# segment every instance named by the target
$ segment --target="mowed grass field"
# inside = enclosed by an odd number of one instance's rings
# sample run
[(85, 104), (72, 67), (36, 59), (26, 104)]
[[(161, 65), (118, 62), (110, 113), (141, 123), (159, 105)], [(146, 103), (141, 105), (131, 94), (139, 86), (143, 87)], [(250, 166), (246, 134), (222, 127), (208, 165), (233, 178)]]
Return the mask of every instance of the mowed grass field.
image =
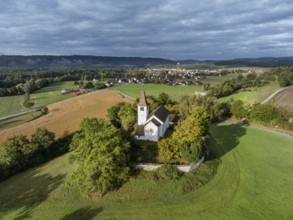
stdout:
[(135, 98), (139, 98), (141, 90), (143, 87), (145, 91), (147, 96), (150, 95), (157, 97), (158, 97), (160, 93), (164, 92), (167, 93), (172, 100), (179, 101), (182, 96), (188, 95), (192, 95), (197, 91), (202, 91), (204, 87), (200, 86), (171, 86), (163, 84), (126, 84), (124, 85), (112, 87), (111, 90), (123, 92), (124, 93)]
[(235, 78), (237, 78), (238, 74), (226, 74), (228, 75), (220, 76), (208, 76), (204, 79), (201, 79), (201, 83), (202, 82), (205, 84), (209, 83), (209, 84), (213, 85), (222, 83), (227, 80)]
[[(36, 104), (32, 107), (36, 107), (46, 105), (71, 98), (70, 96), (61, 95), (61, 91), (63, 88), (67, 89), (76, 88), (73, 81), (69, 81), (65, 82), (57, 82), (49, 86), (36, 91), (30, 95), (31, 100)], [(9, 115), (14, 113), (21, 112), (27, 110), (27, 109), (23, 107), (24, 98), (23, 94), (18, 96), (14, 96), (0, 97), (0, 117), (2, 116)]]
[(25, 96), (7, 96), (5, 97), (0, 97), (0, 117), (3, 116), (19, 112), (27, 110), (23, 107), (24, 97)]
[(275, 105), (275, 106), (284, 108), (289, 111), (293, 112), (293, 86), (289, 86), (284, 90), (275, 95), (270, 101)]
[(265, 86), (257, 88), (250, 88), (250, 91), (241, 91), (232, 95), (222, 98), (218, 99), (221, 101), (228, 101), (232, 99), (235, 100), (241, 100), (244, 102), (249, 104), (260, 103), (265, 100), (271, 95), (279, 89), (281, 88), (277, 82), (271, 82), (271, 83)]
[(37, 128), (41, 127), (45, 127), (56, 134), (56, 138), (62, 136), (66, 132), (73, 132), (77, 130), (82, 119), (87, 117), (91, 118), (95, 117), (100, 118), (105, 118), (107, 114), (107, 109), (119, 102), (129, 102), (131, 101), (114, 92), (110, 91), (98, 91), (83, 96), (79, 96), (75, 98), (70, 99), (63, 102), (56, 103), (48, 106), (49, 110), (48, 114), (42, 117), (32, 121), (7, 129), (0, 131), (0, 144), (4, 141), (9, 137), (16, 135), (26, 135), (30, 136)]
[(71, 98), (70, 96), (62, 95), (61, 92), (62, 89), (76, 89), (77, 87), (75, 86), (73, 81), (67, 81), (63, 82), (58, 82), (51, 85), (43, 88), (34, 92), (31, 96), (32, 100), (33, 98), (37, 106), (41, 106), (50, 104), (56, 102), (65, 100)]
[(66, 183), (75, 166), (68, 164), (68, 154), (60, 157), (46, 164), (19, 174), (0, 184), (0, 218), (5, 219), (85, 219), (192, 219), (293, 219), (293, 177), (292, 173), (293, 165), (293, 139), (237, 125), (222, 124), (210, 129), (215, 141), (209, 146), (210, 152), (209, 160), (220, 159), (221, 163), (216, 174), (210, 182), (195, 191), (182, 193), (172, 181), (165, 184), (161, 184), (140, 177), (132, 178), (117, 191), (108, 194), (104, 197), (93, 199), (82, 197), (74, 187)]

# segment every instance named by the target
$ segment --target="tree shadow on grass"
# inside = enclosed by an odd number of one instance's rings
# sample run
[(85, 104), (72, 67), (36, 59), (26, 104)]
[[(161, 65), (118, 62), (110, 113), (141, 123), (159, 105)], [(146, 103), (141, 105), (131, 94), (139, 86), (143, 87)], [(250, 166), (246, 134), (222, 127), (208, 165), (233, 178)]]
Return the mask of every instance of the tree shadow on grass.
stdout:
[(103, 208), (84, 207), (85, 208), (82, 208), (78, 209), (71, 213), (65, 216), (60, 220), (92, 220), (95, 216), (101, 212), (102, 212)]
[(31, 169), (25, 172), (16, 175), (5, 181), (0, 184), (0, 206), (2, 210), (5, 210), (4, 215), (14, 211), (18, 211), (17, 216), (13, 219), (18, 220), (31, 218), (32, 210), (43, 202), (49, 197), (50, 193), (56, 189), (63, 181), (66, 175), (65, 174), (61, 174), (54, 176), (42, 172), (42, 166), (40, 167)]
[(207, 157), (206, 160), (210, 160), (219, 159), (227, 153), (233, 149), (238, 146), (240, 137), (244, 136), (246, 134), (246, 130), (243, 126), (236, 124), (230, 124), (228, 125), (219, 125), (212, 127), (210, 131), (212, 136), (212, 140), (210, 142), (208, 146), (208, 152), (209, 152)]

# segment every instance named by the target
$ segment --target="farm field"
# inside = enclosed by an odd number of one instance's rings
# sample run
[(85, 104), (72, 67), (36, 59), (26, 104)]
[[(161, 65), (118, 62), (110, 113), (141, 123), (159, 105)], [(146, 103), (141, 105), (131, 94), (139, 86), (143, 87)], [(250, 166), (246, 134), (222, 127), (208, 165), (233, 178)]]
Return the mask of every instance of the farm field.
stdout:
[(119, 91), (135, 98), (139, 98), (140, 94), (142, 88), (144, 88), (147, 95), (152, 95), (156, 97), (158, 97), (159, 94), (163, 92), (167, 93), (172, 100), (176, 100), (176, 101), (180, 100), (181, 97), (185, 95), (193, 95), (195, 91), (202, 91), (204, 87), (200, 86), (172, 86), (161, 84), (124, 84), (126, 85), (116, 86), (111, 88), (111, 90), (118, 91)]
[[(60, 91), (64, 88), (76, 88), (74, 85), (73, 81), (68, 81), (66, 82), (58, 82), (51, 85), (52, 86), (45, 87), (41, 89), (36, 91), (30, 95), (31, 100), (35, 103), (34, 107), (36, 107), (50, 104), (56, 102), (71, 98), (69, 96), (61, 95)], [(0, 117), (3, 116), (24, 111), (28, 110), (27, 109), (23, 107), (24, 96), (22, 95), (18, 95), (20, 96), (14, 96), (0, 97)]]
[(259, 103), (263, 101), (280, 88), (279, 84), (276, 82), (271, 82), (271, 83), (265, 86), (258, 88), (250, 88), (251, 91), (241, 91), (235, 94), (222, 98), (218, 99), (221, 101), (228, 101), (232, 99), (237, 100), (241, 100), (246, 103), (251, 104), (253, 104), (259, 102)]
[(177, 219), (293, 219), (293, 177), (291, 173), (293, 166), (292, 158), (293, 154), (293, 139), (237, 125), (221, 124), (211, 129), (214, 140), (210, 147), (210, 161), (217, 159), (221, 160), (217, 173), (211, 181), (197, 190), (187, 193), (181, 193), (172, 181), (166, 184), (161, 184), (139, 177), (133, 178), (125, 184), (118, 191), (110, 193), (102, 198), (91, 199), (82, 197), (74, 187), (66, 184), (66, 180), (70, 175), (74, 168), (68, 161), (69, 154), (57, 158), (46, 164), (19, 174), (0, 184), (0, 219), (21, 219), (25, 218), (38, 219)]
[(277, 94), (270, 100), (275, 106), (284, 108), (288, 110), (289, 111), (293, 112), (293, 104), (292, 100), (293, 94), (293, 86), (289, 86), (289, 87)]
[(0, 97), (0, 117), (3, 116), (16, 113), (19, 112), (24, 111), (27, 109), (23, 107), (24, 96), (20, 95), (21, 96), (12, 96)]
[(37, 128), (41, 127), (45, 127), (56, 134), (56, 137), (60, 137), (66, 132), (71, 132), (76, 131), (79, 127), (80, 122), (83, 118), (87, 117), (91, 118), (92, 117), (105, 118), (107, 114), (107, 109), (113, 105), (117, 103), (122, 101), (129, 102), (129, 100), (121, 97), (122, 96), (118, 94), (110, 91), (99, 91), (67, 100), (63, 102), (56, 103), (48, 106), (49, 110), (48, 114), (40, 118), (18, 126), (1, 131), (0, 132), (0, 144), (7, 138), (12, 136), (21, 134), (30, 136)]
[(228, 74), (224, 76), (208, 76), (204, 79), (201, 79), (201, 81), (205, 84), (209, 83), (209, 84), (213, 85), (223, 83), (225, 81), (230, 79), (237, 78), (238, 74)]
[(41, 106), (50, 104), (55, 102), (62, 101), (66, 99), (71, 98), (70, 96), (66, 96), (61, 94), (61, 90), (65, 88), (66, 89), (76, 89), (76, 86), (75, 86), (73, 81), (67, 81), (63, 82), (59, 82), (55, 83), (50, 86), (42, 88), (36, 91), (31, 95), (31, 99), (34, 99), (36, 106)]

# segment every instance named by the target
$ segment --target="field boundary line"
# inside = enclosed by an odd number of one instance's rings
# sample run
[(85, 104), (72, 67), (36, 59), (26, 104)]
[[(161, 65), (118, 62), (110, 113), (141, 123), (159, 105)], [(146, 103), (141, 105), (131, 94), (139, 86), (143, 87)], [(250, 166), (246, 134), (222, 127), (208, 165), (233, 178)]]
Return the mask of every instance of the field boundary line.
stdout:
[(282, 88), (278, 90), (272, 94), (267, 98), (263, 101), (262, 100), (262, 104), (266, 103), (271, 100), (274, 96), (286, 89), (289, 87), (285, 87), (283, 88)]

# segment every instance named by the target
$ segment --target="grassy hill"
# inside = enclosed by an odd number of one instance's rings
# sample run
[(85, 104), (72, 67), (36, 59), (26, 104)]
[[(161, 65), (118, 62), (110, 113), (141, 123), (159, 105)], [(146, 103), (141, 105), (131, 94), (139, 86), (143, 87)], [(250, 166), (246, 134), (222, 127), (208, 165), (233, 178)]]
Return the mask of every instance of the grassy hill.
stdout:
[(219, 158), (221, 162), (217, 173), (210, 182), (197, 190), (187, 193), (181, 193), (174, 181), (162, 185), (140, 176), (130, 179), (120, 190), (111, 193), (102, 198), (91, 199), (82, 197), (74, 187), (66, 184), (66, 180), (74, 168), (68, 161), (68, 154), (58, 158), (46, 164), (19, 174), (0, 184), (0, 218), (5, 219), (73, 219), (293, 219), (293, 177), (291, 173), (293, 166), (293, 139), (268, 133), (250, 128), (233, 125), (222, 124), (210, 130), (215, 138), (210, 147), (210, 161)]
[(248, 89), (251, 91), (240, 91), (236, 93), (226, 97), (218, 99), (221, 101), (228, 101), (232, 99), (237, 100), (241, 100), (246, 103), (253, 104), (257, 102), (259, 102), (259, 103), (265, 100), (272, 94), (280, 88), (279, 84), (276, 82), (271, 82), (271, 83), (265, 86), (257, 88), (252, 88)]
[(163, 84), (127, 84), (119, 86), (118, 86), (111, 88), (111, 90), (123, 92), (124, 93), (135, 98), (139, 98), (141, 90), (143, 87), (145, 89), (146, 95), (152, 95), (156, 97), (158, 97), (159, 94), (163, 92), (167, 93), (172, 100), (174, 100), (178, 101), (182, 96), (187, 95), (192, 95), (197, 91), (202, 91), (204, 87), (200, 86), (171, 86)]

